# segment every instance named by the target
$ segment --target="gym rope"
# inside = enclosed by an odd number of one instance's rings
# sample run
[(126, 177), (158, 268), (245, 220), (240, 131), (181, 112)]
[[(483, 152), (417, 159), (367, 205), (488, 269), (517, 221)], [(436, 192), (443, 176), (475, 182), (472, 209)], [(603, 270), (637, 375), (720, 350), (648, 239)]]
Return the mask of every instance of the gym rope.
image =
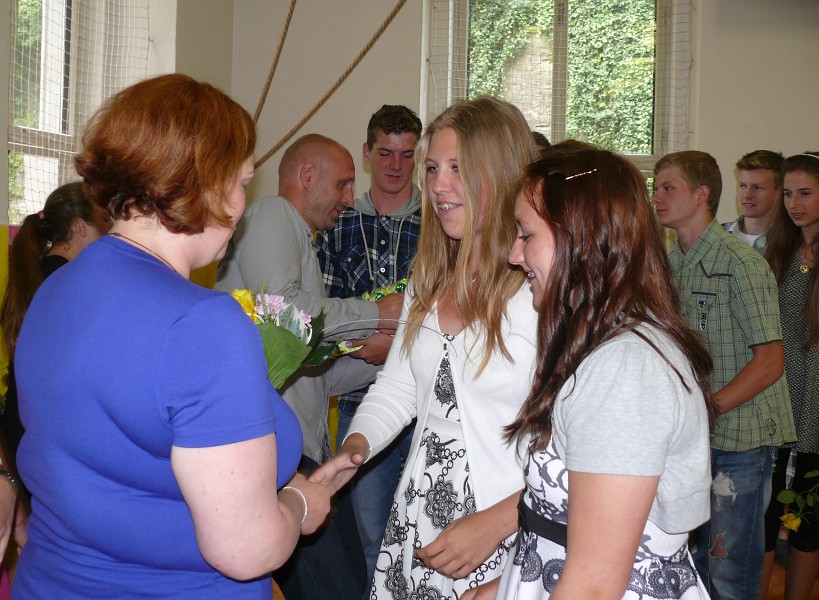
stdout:
[[(380, 37), (403, 6), (407, 0), (398, 0), (395, 6), (382, 24), (352, 62), (331, 87), (306, 115), (267, 152), (255, 163), (254, 167), (258, 168), (279, 150), (323, 105), (341, 85), (361, 61)], [(257, 120), (273, 77), (278, 60), (281, 47), (287, 34), (290, 18), (296, 0), (291, 0), (291, 7), (280, 41), (280, 45), (269, 74), (268, 81), (257, 111)]]

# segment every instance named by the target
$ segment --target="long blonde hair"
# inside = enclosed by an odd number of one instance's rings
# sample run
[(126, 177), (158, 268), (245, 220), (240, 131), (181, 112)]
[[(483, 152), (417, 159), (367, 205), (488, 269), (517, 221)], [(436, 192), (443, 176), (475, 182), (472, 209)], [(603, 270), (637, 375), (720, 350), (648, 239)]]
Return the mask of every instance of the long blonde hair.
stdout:
[[(409, 350), (418, 334), (421, 322), (450, 285), (455, 284), (455, 301), (466, 327), (480, 334), (482, 357), (478, 373), (484, 368), (495, 350), (500, 350), (507, 359), (511, 358), (501, 337), (501, 324), (506, 315), (508, 301), (520, 288), (525, 278), (522, 270), (510, 268), (506, 257), (517, 233), (513, 217), (517, 186), (527, 164), (536, 157), (537, 151), (525, 119), (519, 110), (508, 102), (488, 97), (481, 97), (457, 103), (447, 109), (426, 128), (416, 152), (416, 164), (420, 165), (419, 186), (423, 193), (421, 233), (412, 271), (414, 298), (409, 310), (404, 349)], [(459, 170), (465, 196), (466, 223), (462, 240), (451, 240), (443, 231), (425, 184), (425, 164), (432, 135), (447, 127), (456, 133)], [(480, 234), (480, 242), (475, 248), (473, 243), (478, 233), (479, 202), (483, 194), (489, 199)], [(471, 266), (475, 253), (480, 267), (474, 281)]]

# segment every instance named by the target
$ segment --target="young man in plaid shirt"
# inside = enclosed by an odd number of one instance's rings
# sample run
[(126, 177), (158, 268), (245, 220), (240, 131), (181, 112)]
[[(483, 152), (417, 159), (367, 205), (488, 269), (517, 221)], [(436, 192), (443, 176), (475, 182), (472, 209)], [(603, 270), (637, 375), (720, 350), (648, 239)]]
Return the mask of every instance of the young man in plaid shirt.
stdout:
[(692, 538), (694, 560), (714, 599), (758, 599), (764, 551), (764, 514), (770, 498), (772, 465), (775, 448), (797, 439), (784, 377), (784, 356), (779, 312), (777, 284), (765, 260), (749, 246), (726, 231), (714, 220), (721, 192), (721, 175), (715, 159), (705, 152), (687, 151), (666, 155), (656, 163), (654, 200), (660, 224), (676, 230), (678, 239), (669, 257), (684, 319), (700, 333), (713, 358), (712, 394), (721, 414), (712, 429), (711, 448), (712, 473), (711, 518)]
[[(414, 112), (405, 106), (383, 105), (370, 119), (367, 130), (367, 140), (363, 146), (363, 161), (370, 167), (372, 183), (371, 190), (355, 200), (354, 206), (342, 212), (334, 228), (319, 236), (316, 242), (328, 296), (340, 298), (359, 297), (364, 293), (408, 277), (411, 261), (414, 256), (420, 231), (421, 215), (421, 193), (411, 180), (415, 164), (415, 148), (423, 126)], [(368, 578), (372, 578), (379, 550), (403, 464), (408, 452), (413, 428), (410, 424), (389, 448), (361, 469), (352, 489), (352, 499), (368, 569)], [(347, 341), (350, 347), (363, 346), (351, 356), (375, 364), (383, 364), (392, 342), (392, 335), (377, 333), (367, 339)], [(367, 390), (365, 388), (339, 397), (338, 446), (342, 443), (354, 414)]]

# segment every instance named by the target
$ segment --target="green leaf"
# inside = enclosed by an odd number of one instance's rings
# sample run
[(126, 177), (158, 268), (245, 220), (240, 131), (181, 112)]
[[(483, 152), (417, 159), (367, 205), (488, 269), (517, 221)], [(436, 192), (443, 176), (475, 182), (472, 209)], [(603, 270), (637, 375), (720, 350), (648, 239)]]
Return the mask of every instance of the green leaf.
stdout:
[(789, 504), (793, 502), (796, 496), (796, 492), (791, 489), (785, 489), (778, 494), (776, 499), (780, 502), (784, 504)]
[(310, 347), (289, 331), (272, 323), (266, 323), (258, 326), (262, 339), (268, 367), (268, 377), (275, 388), (279, 389), (285, 382), (301, 365), (310, 352)]
[(322, 364), (331, 357), (335, 346), (332, 344), (327, 344), (325, 345), (321, 345), (311, 351), (305, 360), (303, 364), (311, 367), (318, 366)]
[(805, 478), (812, 478), (819, 477), (819, 470), (812, 470), (805, 474)]
[(318, 347), (319, 343), (322, 338), (325, 320), (325, 311), (323, 307), (318, 315), (312, 317), (311, 321), (312, 331), (311, 337), (308, 343), (311, 348), (315, 349)]
[(798, 495), (797, 495), (794, 500), (795, 503), (800, 510), (804, 509), (806, 503), (803, 497)]

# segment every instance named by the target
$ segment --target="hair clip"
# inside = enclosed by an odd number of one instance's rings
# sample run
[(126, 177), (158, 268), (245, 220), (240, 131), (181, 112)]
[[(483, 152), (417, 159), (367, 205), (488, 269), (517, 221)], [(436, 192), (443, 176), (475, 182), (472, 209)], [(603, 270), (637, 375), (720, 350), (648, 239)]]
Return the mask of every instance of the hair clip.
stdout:
[(45, 219), (45, 215), (43, 211), (41, 210), (37, 213), (38, 215), (40, 220), (44, 220)]
[(565, 177), (565, 180), (569, 181), (568, 180), (580, 177), (596, 172), (598, 170), (595, 168), (590, 170)]
[(796, 156), (805, 156), (817, 159), (819, 159), (819, 156), (815, 155), (817, 154), (806, 153), (802, 153)]

